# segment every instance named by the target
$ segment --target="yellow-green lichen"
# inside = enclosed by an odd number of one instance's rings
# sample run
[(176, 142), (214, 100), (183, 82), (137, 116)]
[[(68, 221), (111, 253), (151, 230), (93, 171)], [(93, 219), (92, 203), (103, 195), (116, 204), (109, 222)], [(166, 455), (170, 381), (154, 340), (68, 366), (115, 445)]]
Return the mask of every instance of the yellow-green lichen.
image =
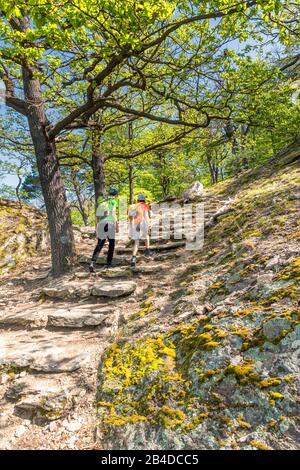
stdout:
[(191, 419), (191, 420), (188, 424), (184, 424), (182, 427), (183, 432), (188, 432), (192, 430), (204, 422), (205, 420), (209, 415), (209, 413), (207, 412), (202, 412), (202, 413)]
[(280, 288), (272, 292), (263, 302), (264, 305), (270, 305), (274, 303), (278, 302), (284, 299), (298, 300), (300, 295), (300, 289), (298, 281), (297, 280), (297, 284), (293, 284), (286, 287)]
[[(172, 427), (179, 427), (183, 430), (190, 429), (200, 423), (206, 416), (198, 410), (200, 403), (198, 398), (195, 399), (190, 388), (190, 380), (185, 376), (186, 362), (190, 360), (192, 354), (198, 350), (207, 351), (219, 345), (217, 339), (224, 336), (224, 331), (214, 327), (208, 331), (203, 331), (204, 322), (203, 318), (188, 324), (184, 324), (170, 330), (166, 336), (160, 335), (153, 338), (142, 338), (134, 343), (123, 342), (115, 343), (107, 353), (101, 369), (98, 402), (99, 415), (103, 424), (111, 426), (120, 426), (133, 419), (147, 422), (156, 425)], [(218, 373), (218, 370), (208, 370), (205, 376), (210, 377)], [(139, 390), (138, 399), (135, 398), (135, 390)]]
[(278, 392), (271, 391), (269, 392), (268, 393), (271, 399), (276, 400), (285, 398), (283, 394)]
[(239, 427), (243, 429), (251, 429), (251, 425), (242, 418), (244, 417), (238, 417), (237, 420)]
[(232, 364), (228, 365), (225, 370), (225, 374), (230, 374), (234, 375), (241, 385), (242, 384), (251, 383), (255, 383), (259, 381), (259, 376), (254, 370), (252, 361), (248, 361), (238, 365)]
[(252, 334), (252, 330), (251, 329), (247, 327), (234, 325), (234, 326), (231, 327), (230, 332), (232, 334), (240, 337), (246, 340), (250, 338)]
[(293, 239), (300, 238), (300, 228), (298, 228), (298, 229), (292, 232), (288, 237), (288, 239), (291, 239), (289, 240)]
[(255, 440), (251, 440), (250, 443), (251, 446), (259, 450), (272, 450), (272, 448), (271, 448), (265, 444), (261, 442)]
[(194, 353), (198, 351), (204, 350), (208, 351), (213, 349), (220, 345), (220, 339), (226, 335), (223, 336), (223, 331), (216, 328), (203, 332), (203, 326), (202, 322), (196, 321), (192, 323), (187, 325), (181, 325), (174, 330), (173, 332), (178, 350), (183, 358), (182, 363), (182, 367), (186, 369), (191, 358)]
[(241, 309), (238, 310), (234, 312), (234, 316), (241, 317), (247, 316), (252, 314), (255, 313), (264, 313), (265, 309), (265, 307), (264, 306), (260, 307), (256, 305), (253, 305), (253, 306)]
[(293, 260), (287, 267), (277, 274), (276, 279), (281, 280), (286, 280), (295, 279), (300, 282), (300, 257), (297, 257), (293, 259)]
[[(182, 403), (187, 404), (189, 383), (176, 368), (176, 349), (174, 343), (165, 337), (159, 335), (158, 337), (141, 339), (134, 344), (127, 343), (115, 344), (109, 350), (104, 361), (100, 376), (100, 396), (97, 404), (103, 425), (121, 426), (128, 422), (146, 421), (154, 424), (171, 427), (183, 425), (187, 418), (182, 408)], [(133, 392), (136, 385), (142, 389), (142, 395), (135, 399)]]
[(222, 423), (228, 426), (230, 426), (232, 423), (232, 419), (226, 416), (220, 416), (219, 419), (221, 422)]
[(249, 229), (251, 230), (246, 230), (243, 235), (244, 238), (249, 237), (260, 237), (262, 236), (262, 232), (261, 230), (253, 229)]
[(144, 317), (149, 314), (153, 312), (155, 308), (152, 300), (151, 299), (147, 299), (141, 304), (141, 308), (135, 313), (130, 317), (129, 321), (133, 321)]
[(282, 379), (277, 377), (270, 377), (270, 378), (262, 380), (258, 383), (258, 386), (261, 388), (266, 388), (274, 386), (277, 386), (281, 384), (282, 383)]
[(178, 409), (171, 408), (167, 405), (163, 405), (161, 408), (160, 417), (161, 422), (164, 427), (175, 427), (184, 423), (186, 416), (184, 412)]
[[(219, 374), (223, 372), (222, 371), (221, 369), (209, 369), (204, 372), (203, 370), (199, 370), (199, 379), (202, 383), (203, 382), (207, 380), (208, 380), (214, 376)], [(196, 370), (195, 372), (197, 372)]]

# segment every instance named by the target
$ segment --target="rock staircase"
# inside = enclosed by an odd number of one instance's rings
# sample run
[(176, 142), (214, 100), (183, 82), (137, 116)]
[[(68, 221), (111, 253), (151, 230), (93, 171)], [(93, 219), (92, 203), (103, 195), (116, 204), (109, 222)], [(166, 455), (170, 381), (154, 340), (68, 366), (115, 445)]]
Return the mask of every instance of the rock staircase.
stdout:
[[(104, 351), (117, 334), (119, 326), (131, 315), (140, 308), (140, 304), (147, 298), (149, 289), (158, 286), (172, 286), (172, 274), (176, 266), (187, 263), (189, 253), (183, 248), (190, 234), (189, 229), (184, 232), (182, 240), (174, 239), (174, 226), (173, 222), (170, 241), (161, 237), (151, 245), (155, 256), (150, 260), (145, 258), (141, 247), (137, 267), (133, 270), (129, 265), (131, 249), (126, 239), (118, 243), (113, 267), (108, 270), (102, 266), (105, 261), (105, 251), (99, 258), (95, 275), (88, 272), (88, 263), (96, 241), (91, 236), (91, 229), (87, 229), (85, 237), (77, 236), (79, 257), (78, 264), (71, 273), (58, 279), (52, 279), (49, 273), (49, 259), (36, 259), (34, 265), (40, 267), (28, 266), (26, 271), (12, 279), (3, 279), (0, 286), (0, 327), (1, 331), (0, 348), (0, 449), (89, 449), (94, 448), (93, 432), (95, 428), (94, 402), (96, 394), (97, 371), (99, 362)], [(209, 200), (205, 209), (205, 224), (209, 224), (225, 201)], [(155, 215), (151, 224), (161, 224), (161, 216)]]

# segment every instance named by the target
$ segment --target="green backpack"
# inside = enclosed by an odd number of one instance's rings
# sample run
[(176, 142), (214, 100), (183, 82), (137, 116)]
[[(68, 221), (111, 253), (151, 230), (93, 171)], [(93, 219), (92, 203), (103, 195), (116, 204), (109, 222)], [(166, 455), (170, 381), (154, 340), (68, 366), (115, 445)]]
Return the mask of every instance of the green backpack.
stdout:
[(99, 204), (97, 208), (96, 215), (101, 219), (99, 220), (104, 219), (110, 215), (112, 214), (112, 210), (114, 206), (113, 203), (112, 199), (103, 199)]

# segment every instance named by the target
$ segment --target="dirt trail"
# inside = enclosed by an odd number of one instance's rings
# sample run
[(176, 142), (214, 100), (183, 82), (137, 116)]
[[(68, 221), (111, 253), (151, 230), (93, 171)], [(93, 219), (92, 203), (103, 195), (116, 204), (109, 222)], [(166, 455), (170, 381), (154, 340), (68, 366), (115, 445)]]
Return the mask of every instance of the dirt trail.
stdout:
[[(0, 449), (95, 449), (95, 402), (98, 366), (104, 351), (118, 335), (126, 335), (126, 321), (142, 309), (149, 298), (154, 301), (160, 328), (163, 323), (169, 325), (172, 319), (168, 311), (172, 294), (176, 296), (175, 281), (182, 270), (186, 269), (192, 252), (186, 251), (183, 243), (160, 239), (153, 244), (154, 255), (151, 261), (140, 254), (136, 271), (129, 267), (128, 242), (118, 243), (114, 267), (108, 270), (104, 269), (104, 252), (99, 261), (96, 274), (88, 273), (88, 264), (95, 242), (87, 230), (85, 235), (77, 238), (78, 263), (71, 272), (58, 280), (51, 277), (49, 256), (34, 257), (20, 270), (1, 278), (0, 291), (0, 327), (1, 331), (0, 350)], [(224, 201), (211, 200), (204, 215), (207, 223), (220, 208)], [(157, 326), (154, 320), (148, 330), (155, 332)]]

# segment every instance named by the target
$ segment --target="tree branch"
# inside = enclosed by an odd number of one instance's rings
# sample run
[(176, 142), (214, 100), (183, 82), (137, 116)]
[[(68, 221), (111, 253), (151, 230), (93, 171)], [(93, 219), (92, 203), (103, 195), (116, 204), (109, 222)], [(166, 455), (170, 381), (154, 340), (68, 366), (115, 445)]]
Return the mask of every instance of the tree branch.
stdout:
[(195, 130), (196, 129), (192, 128), (187, 131), (184, 131), (168, 140), (154, 144), (149, 145), (140, 150), (138, 150), (129, 154), (111, 154), (105, 157), (104, 161), (106, 161), (113, 158), (122, 159), (132, 159), (138, 156), (143, 154), (171, 144), (179, 141)]
[(5, 102), (7, 106), (24, 115), (25, 116), (27, 116), (27, 108), (25, 100), (23, 100), (15, 96), (14, 91), (14, 86), (12, 80), (9, 75), (8, 71), (5, 66), (1, 63), (3, 71), (0, 71), (0, 79), (2, 79), (5, 85)]
[(186, 126), (195, 128), (206, 127), (209, 125), (211, 119), (205, 111), (203, 113), (207, 119), (201, 124), (197, 123), (193, 123), (185, 121), (178, 119), (172, 119), (161, 116), (157, 116), (146, 112), (140, 111), (125, 107), (114, 102), (106, 102), (105, 105), (112, 108), (117, 109), (125, 113), (134, 115), (158, 122), (163, 122), (169, 124), (175, 125)]

